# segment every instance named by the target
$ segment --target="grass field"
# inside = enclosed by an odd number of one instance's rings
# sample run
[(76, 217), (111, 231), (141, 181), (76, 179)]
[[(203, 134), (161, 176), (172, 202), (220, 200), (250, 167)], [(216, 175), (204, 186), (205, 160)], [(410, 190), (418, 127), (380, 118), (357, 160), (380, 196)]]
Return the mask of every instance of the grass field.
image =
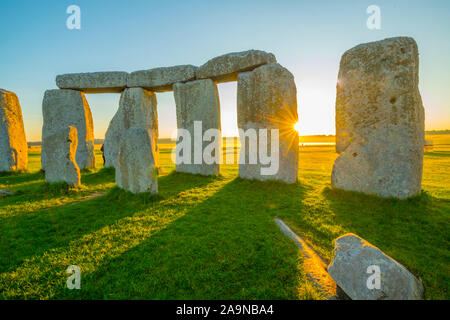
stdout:
[[(425, 150), (423, 189), (421, 197), (403, 201), (378, 198), (361, 194), (334, 190), (330, 186), (331, 169), (336, 156), (333, 146), (302, 146), (300, 152), (299, 183), (293, 185), (271, 182), (246, 181), (237, 177), (237, 165), (223, 165), (220, 177), (205, 177), (175, 173), (170, 158), (171, 144), (160, 144), (161, 170), (158, 196), (133, 195), (115, 187), (113, 169), (101, 169), (101, 156), (97, 146), (97, 169), (82, 173), (82, 188), (69, 189), (63, 185), (45, 185), (40, 168), (40, 147), (31, 147), (28, 173), (0, 175), (0, 189), (14, 190), (16, 195), (0, 200), (0, 299), (245, 299), (321, 299), (320, 295), (303, 275), (302, 258), (294, 243), (280, 232), (272, 218), (280, 217), (307, 240), (316, 251), (329, 261), (333, 255), (333, 239), (349, 231), (358, 234), (404, 265), (423, 280), (426, 299), (449, 299), (450, 269), (449, 231), (450, 211), (450, 135), (426, 137), (439, 144)], [(66, 270), (69, 265), (78, 265), (81, 269), (81, 290), (66, 289)]]

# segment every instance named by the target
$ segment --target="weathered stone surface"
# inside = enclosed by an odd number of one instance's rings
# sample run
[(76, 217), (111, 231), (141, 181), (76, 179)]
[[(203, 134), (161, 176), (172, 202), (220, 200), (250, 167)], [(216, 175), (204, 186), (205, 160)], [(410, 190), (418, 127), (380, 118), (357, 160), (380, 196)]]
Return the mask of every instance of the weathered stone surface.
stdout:
[(341, 60), (337, 89), (336, 110), (336, 151), (342, 153), (335, 162), (332, 175), (332, 185), (338, 188), (386, 197), (394, 197), (402, 199), (416, 195), (421, 191), (424, 139), (424, 110), (418, 87), (418, 70), (419, 62), (417, 45), (412, 38), (400, 37), (360, 45), (346, 52)]
[[(198, 158), (196, 164), (195, 153), (195, 141), (198, 136), (210, 129), (221, 130), (220, 121), (220, 105), (217, 86), (213, 81), (209, 79), (197, 80), (183, 84), (178, 82), (174, 86), (174, 93), (176, 105), (177, 121), (177, 126), (178, 130), (183, 129), (189, 132), (191, 140), (191, 155), (189, 163), (180, 163), (176, 165), (176, 171), (205, 175), (214, 175), (219, 173), (220, 169), (219, 161), (209, 164), (205, 160), (203, 156)], [(214, 150), (211, 150), (211, 158), (217, 157), (219, 160), (221, 156), (221, 150), (222, 139), (219, 131), (219, 137), (212, 138), (212, 141), (204, 141), (201, 137), (198, 150), (204, 155), (205, 148), (213, 143)], [(195, 133), (196, 121), (200, 133)]]
[[(43, 111), (42, 147), (45, 147), (47, 136), (51, 135), (63, 128), (73, 126), (77, 129), (78, 139), (78, 143), (76, 151), (76, 163), (80, 169), (87, 168), (91, 168), (95, 167), (94, 147), (93, 122), (91, 111), (88, 103), (83, 92), (65, 89), (47, 90), (44, 96), (42, 109)], [(46, 159), (44, 154), (41, 159), (42, 168), (46, 171)]]
[(0, 171), (5, 171), (26, 170), (28, 162), (28, 149), (23, 122), (22, 112), (17, 95), (12, 92), (0, 89)]
[(195, 72), (198, 67), (191, 65), (180, 65), (176, 66), (156, 68), (147, 70), (136, 71), (129, 74), (128, 79), (128, 87), (142, 87), (156, 92), (173, 91), (173, 84), (177, 82), (186, 82), (195, 79)]
[[(351, 298), (355, 300), (411, 300), (422, 299), (424, 290), (422, 283), (403, 266), (376, 247), (354, 234), (347, 234), (340, 237), (335, 240), (335, 256), (328, 268), (328, 272), (338, 285)], [(375, 279), (377, 265), (379, 268), (380, 274), (379, 290)]]
[(157, 104), (156, 94), (141, 88), (128, 88), (122, 93), (119, 104), (119, 109), (111, 121), (107, 130), (105, 137), (104, 145), (105, 167), (115, 167), (119, 149), (119, 145), (121, 137), (127, 129), (134, 127), (141, 128), (149, 131), (152, 142), (152, 148), (154, 146), (155, 162), (158, 166), (158, 153), (157, 149), (158, 129)]
[(217, 82), (221, 82), (236, 81), (240, 72), (250, 71), (262, 65), (266, 64), (277, 63), (276, 59), (273, 54), (258, 50), (251, 50), (247, 51), (230, 53), (211, 59), (197, 69), (196, 74), (196, 79), (201, 79), (210, 78)]
[(154, 141), (149, 131), (141, 128), (131, 127), (123, 134), (120, 142), (118, 156), (116, 166), (116, 182), (119, 187), (133, 193), (138, 193), (149, 192), (155, 195), (158, 191), (158, 187), (157, 178), (158, 170), (156, 161), (157, 157), (155, 151)]
[[(244, 130), (255, 129), (257, 133), (261, 129), (265, 129), (269, 132), (273, 129), (278, 129), (279, 135), (279, 146), (274, 155), (278, 161), (278, 169), (275, 174), (262, 174), (261, 169), (269, 167), (261, 162), (259, 146), (257, 146), (257, 164), (249, 164), (249, 142), (241, 137), (241, 147), (239, 170), (239, 176), (243, 178), (263, 180), (279, 180), (288, 183), (293, 183), (297, 181), (298, 169), (298, 148), (299, 140), (298, 133), (293, 127), (298, 120), (297, 107), (296, 88), (293, 75), (286, 69), (278, 64), (269, 64), (259, 67), (253, 71), (239, 74), (237, 94), (237, 106), (238, 128)], [(262, 149), (264, 154), (270, 154), (271, 146), (271, 140), (269, 137), (266, 150)]]
[(114, 93), (121, 92), (127, 85), (127, 79), (128, 73), (126, 72), (112, 71), (114, 72), (103, 72), (81, 73), (77, 73), (58, 75), (56, 78), (56, 84), (61, 89), (70, 89), (79, 90), (88, 93)]
[(42, 150), (45, 155), (46, 161), (45, 180), (50, 183), (65, 182), (70, 185), (80, 185), (80, 170), (76, 162), (75, 158), (77, 147), (77, 130), (74, 126), (70, 126), (57, 130), (56, 132), (46, 137), (46, 141)]

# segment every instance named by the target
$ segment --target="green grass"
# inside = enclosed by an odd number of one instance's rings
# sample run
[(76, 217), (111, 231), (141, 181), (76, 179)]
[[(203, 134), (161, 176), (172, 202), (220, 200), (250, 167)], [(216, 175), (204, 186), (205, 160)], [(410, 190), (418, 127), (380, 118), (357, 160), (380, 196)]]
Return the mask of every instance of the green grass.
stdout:
[[(82, 188), (69, 188), (64, 185), (49, 185), (44, 183), (39, 164), (40, 156), (38, 147), (30, 149), (29, 173), (0, 175), (0, 188), (17, 191), (14, 196), (0, 199), (0, 298), (7, 299), (239, 299), (321, 299), (320, 295), (303, 274), (302, 257), (294, 243), (280, 232), (272, 219), (277, 216), (283, 219), (326, 259), (333, 257), (333, 240), (344, 233), (353, 232), (364, 238), (404, 265), (424, 281), (426, 299), (448, 299), (449, 279), (450, 146), (436, 146), (426, 151), (424, 168), (423, 193), (419, 198), (403, 201), (384, 199), (331, 189), (329, 180), (335, 156), (332, 146), (301, 147), (299, 183), (294, 185), (238, 179), (236, 165), (224, 165), (220, 177), (204, 177), (173, 172), (174, 167), (170, 160), (170, 144), (162, 144), (160, 148), (162, 166), (158, 196), (133, 195), (115, 187), (113, 169), (101, 169), (100, 156), (97, 150), (98, 169), (82, 173)], [(78, 265), (82, 271), (81, 290), (67, 290), (65, 269), (70, 265)], [(93, 194), (100, 194), (97, 198), (88, 198)]]

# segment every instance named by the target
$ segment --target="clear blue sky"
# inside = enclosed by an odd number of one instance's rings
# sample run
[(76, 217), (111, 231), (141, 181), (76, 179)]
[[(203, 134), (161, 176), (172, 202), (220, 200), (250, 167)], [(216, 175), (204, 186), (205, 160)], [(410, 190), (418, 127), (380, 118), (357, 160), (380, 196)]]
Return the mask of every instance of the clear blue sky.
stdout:
[[(339, 60), (343, 52), (357, 44), (395, 36), (413, 36), (418, 43), (420, 52), (420, 87), (426, 111), (426, 129), (442, 129), (450, 127), (450, 1), (388, 0), (291, 1), (285, 0), (169, 1), (59, 0), (15, 1), (2, 2), (0, 13), (0, 87), (17, 93), (21, 102), (28, 140), (40, 140), (42, 121), (41, 103), (45, 89), (56, 88), (55, 76), (62, 73), (119, 70), (129, 71), (181, 64), (200, 65), (212, 57), (229, 52), (253, 49), (260, 49), (274, 53), (280, 63), (289, 69), (295, 76), (298, 92), (301, 134), (333, 134), (335, 91)], [(96, 138), (103, 138), (106, 129), (118, 106), (118, 94), (87, 95), (93, 113)], [(226, 135), (236, 133), (236, 83), (219, 85), (222, 113), (222, 125)], [(174, 99), (171, 93), (157, 94), (161, 136), (169, 136), (176, 124)], [(81, 7), (81, 30), (66, 29), (67, 8), (71, 3)], [(373, 3), (381, 8), (381, 30), (368, 30), (366, 8)]]

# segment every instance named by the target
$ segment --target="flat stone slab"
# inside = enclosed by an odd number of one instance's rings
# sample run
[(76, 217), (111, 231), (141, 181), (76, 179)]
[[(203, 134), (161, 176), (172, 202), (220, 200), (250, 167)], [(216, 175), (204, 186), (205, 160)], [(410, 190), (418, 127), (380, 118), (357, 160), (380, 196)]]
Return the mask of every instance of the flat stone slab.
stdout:
[(139, 87), (158, 92), (172, 91), (173, 84), (179, 82), (186, 82), (195, 79), (195, 72), (198, 67), (191, 65), (180, 65), (176, 66), (155, 68), (153, 69), (136, 71), (129, 74), (127, 84), (128, 87)]
[(70, 89), (82, 91), (86, 93), (120, 93), (127, 85), (127, 79), (128, 73), (126, 72), (115, 71), (111, 72), (101, 72), (81, 73), (77, 73), (58, 75), (56, 78), (56, 84), (61, 89)]
[(265, 64), (276, 63), (276, 59), (273, 54), (258, 50), (248, 50), (248, 51), (228, 53), (214, 58), (208, 61), (197, 69), (196, 74), (196, 79), (203, 79), (210, 78), (217, 82), (222, 82), (237, 81), (239, 72), (253, 71), (252, 70)]
[(335, 256), (328, 268), (328, 272), (338, 285), (351, 299), (358, 300), (413, 300), (422, 299), (424, 290), (422, 283), (402, 265), (365, 240), (354, 234), (345, 234), (335, 240)]

